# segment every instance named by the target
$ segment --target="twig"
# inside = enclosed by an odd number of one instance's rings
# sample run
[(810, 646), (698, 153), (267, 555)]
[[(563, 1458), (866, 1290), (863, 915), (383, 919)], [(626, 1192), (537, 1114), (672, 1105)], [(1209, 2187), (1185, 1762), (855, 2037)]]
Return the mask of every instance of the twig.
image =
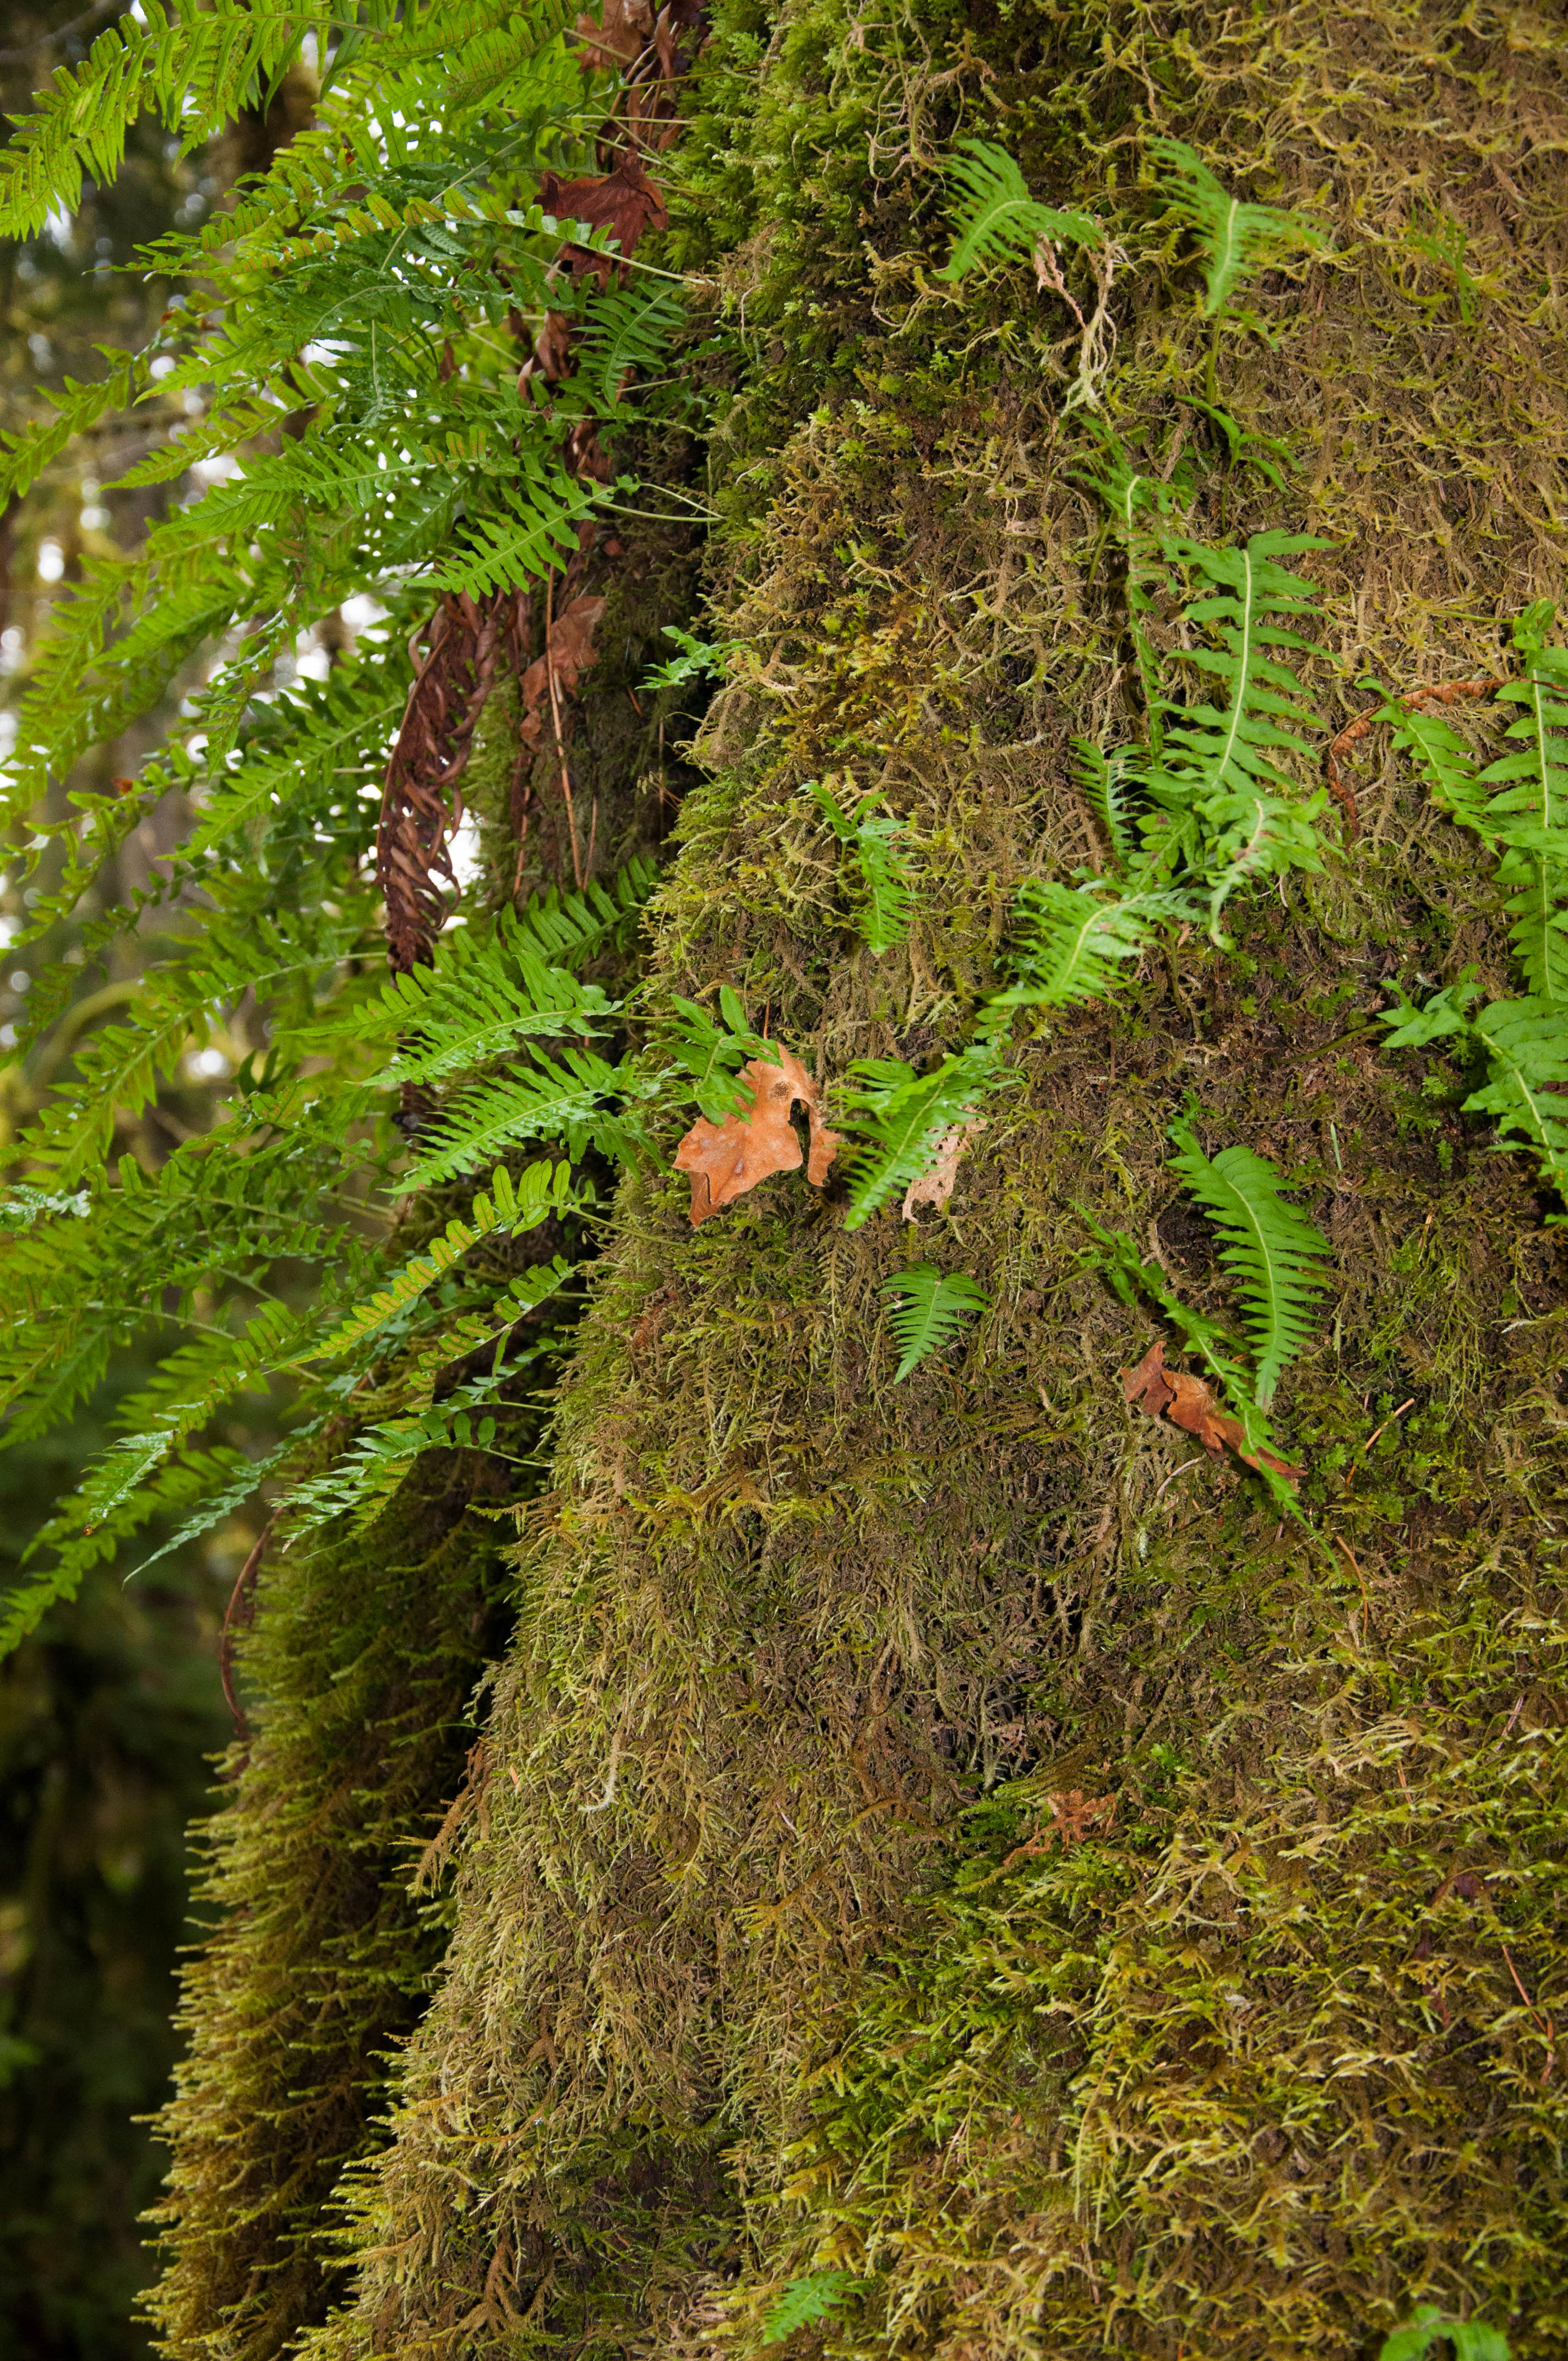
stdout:
[[(1340, 758), (1351, 745), (1368, 734), (1388, 700), (1385, 699), (1351, 721), (1331, 741), (1324, 756), (1325, 781), (1343, 817), (1347, 841), (1354, 841), (1359, 833), (1359, 818), (1354, 791), (1343, 776)], [(1490, 677), (1433, 685), (1415, 688), (1399, 696), (1398, 701), (1409, 709), (1432, 703), (1452, 704), (1459, 698), (1489, 695), (1502, 685), (1501, 677)]]
[(1356, 1467), (1386, 1429), (1413, 1407), (1416, 1397), (1408, 1400), (1384, 1421), (1361, 1447), (1345, 1473), (1344, 1483), (1348, 1486)]
[(560, 784), (567, 816), (576, 885), (580, 892), (585, 883), (577, 835), (569, 772), (565, 757), (561, 724), (560, 707), (552, 643), (553, 623), (553, 588), (554, 573), (546, 577), (545, 662), (554, 731), (560, 772)]
[(1542, 2086), (1550, 2078), (1554, 2056), (1554, 2026), (1550, 2016), (1543, 2019), (1536, 2008), (1521, 1981), (1508, 1948), (1505, 1942), (1500, 1947), (1513, 1981), (1533, 2020), (1545, 2037), (1547, 2045), (1546, 2063), (1541, 2079)]

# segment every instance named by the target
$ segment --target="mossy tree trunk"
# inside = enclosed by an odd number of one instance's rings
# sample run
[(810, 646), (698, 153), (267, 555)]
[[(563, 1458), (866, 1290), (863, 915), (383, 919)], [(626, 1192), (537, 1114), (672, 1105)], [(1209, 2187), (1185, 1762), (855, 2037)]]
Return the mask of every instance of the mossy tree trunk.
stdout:
[[(667, 1172), (624, 1182), (565, 1397), (552, 1491), (531, 1510), (516, 1553), (516, 1633), (490, 1688), (445, 1914), (446, 1963), (405, 2050), (387, 2124), (351, 2132), (321, 2097), (319, 2151), (290, 2163), (286, 2202), (255, 2193), (278, 2169), (280, 2059), (293, 2125), (314, 2123), (312, 2076), (362, 2084), (366, 2043), (351, 2056), (301, 2034), (320, 1962), (411, 1911), (405, 1856), (334, 1807), (262, 1855), (235, 1839), (235, 1916), (192, 1985), (198, 2042), (176, 2120), (175, 2271), (163, 2304), (170, 2351), (313, 2360), (748, 2348), (787, 2289), (800, 2350), (1157, 2356), (1375, 2352), (1418, 2299), (1508, 2328), (1516, 2356), (1568, 2352), (1562, 2144), (1568, 2126), (1563, 1572), (1564, 1235), (1524, 1159), (1458, 1111), (1465, 1080), (1438, 1055), (1387, 1054), (1375, 1018), (1394, 976), (1447, 981), (1474, 962), (1497, 991), (1509, 959), (1486, 853), (1370, 739), (1358, 750), (1359, 832), (1320, 872), (1232, 906), (1234, 948), (1191, 939), (1021, 1050), (1006, 1097), (918, 1240), (894, 1208), (853, 1233), (832, 1190), (773, 1180), (695, 1232)], [(738, 646), (657, 906), (656, 965), (677, 990), (732, 982), (818, 1076), (962, 1039), (1019, 884), (1094, 861), (1069, 741), (1137, 719), (1124, 587), (1077, 473), (1096, 452), (1061, 306), (1019, 273), (943, 288), (938, 166), (958, 136), (1006, 145), (1048, 202), (1095, 212), (1126, 248), (1099, 412), (1136, 466), (1187, 487), (1184, 530), (1212, 543), (1271, 526), (1320, 535), (1321, 652), (1301, 661), (1326, 741), (1370, 674), (1397, 687), (1508, 669), (1511, 619), (1563, 588), (1568, 51), (1552, 13), (1404, 1), (1237, 11), (1104, 0), (886, 12), (797, 0), (774, 14), (721, 5), (679, 156), (677, 259), (697, 255), (740, 323), (743, 366), (712, 451), (711, 609)], [(1102, 1280), (1083, 1213), (1134, 1231), (1191, 1303), (1222, 1312), (1212, 1239), (1167, 1170), (1168, 1122), (1190, 1097), (1209, 1148), (1242, 1141), (1287, 1171), (1334, 1249), (1334, 1285), (1315, 1345), (1280, 1395), (1310, 1533), (1236, 1466), (1126, 1405), (1118, 1375), (1160, 1332)], [(1190, 247), (1138, 179), (1151, 130), (1192, 141), (1239, 193), (1310, 210), (1332, 246), (1250, 285), (1239, 317), (1202, 316)], [(883, 791), (918, 849), (919, 900), (909, 940), (874, 959), (850, 923), (802, 784), (830, 773)], [(980, 1279), (991, 1299), (961, 1348), (894, 1385), (884, 1281), (923, 1253)], [(275, 1781), (291, 1741), (280, 1693), (236, 1789), (235, 1827), (285, 1809)], [(400, 1708), (367, 1698), (320, 1775), (356, 1796)], [(1074, 1844), (1028, 1842), (1050, 1796), (1115, 1797)], [(404, 1833), (451, 1800), (460, 1749), (422, 1756)], [(381, 1609), (411, 1613), (407, 1550), (383, 1529)], [(290, 1605), (264, 1593), (253, 1649), (287, 1653)], [(389, 1697), (407, 1694), (399, 1644), (383, 1649)]]

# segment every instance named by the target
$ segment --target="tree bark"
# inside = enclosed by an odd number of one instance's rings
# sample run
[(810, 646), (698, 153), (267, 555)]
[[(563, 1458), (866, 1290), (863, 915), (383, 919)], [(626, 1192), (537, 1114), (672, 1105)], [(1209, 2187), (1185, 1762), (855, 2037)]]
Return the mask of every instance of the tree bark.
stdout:
[[(1188, 939), (1121, 994), (1038, 1028), (941, 1213), (844, 1229), (841, 1197), (781, 1176), (693, 1230), (678, 1174), (628, 1178), (565, 1394), (553, 1490), (525, 1521), (519, 1608), (457, 1841), (449, 1949), (375, 2154), (335, 2183), (349, 2219), (345, 2292), (297, 2348), (314, 2361), (613, 2351), (669, 2357), (751, 2344), (767, 2323), (848, 2355), (1365, 2355), (1420, 2300), (1508, 2330), (1516, 2358), (1563, 2354), (1563, 1235), (1525, 1159), (1496, 1154), (1452, 1069), (1378, 1046), (1391, 978), (1506, 980), (1508, 948), (1487, 860), (1373, 736), (1350, 752), (1359, 835), (1322, 819), (1323, 867), (1231, 908), (1234, 949)], [(961, 1042), (1021, 883), (1098, 860), (1070, 741), (1139, 726), (1124, 591), (1081, 474), (1108, 425), (1144, 471), (1187, 489), (1184, 531), (1217, 544), (1272, 526), (1319, 535), (1320, 652), (1300, 661), (1327, 739), (1370, 702), (1362, 676), (1401, 689), (1508, 672), (1512, 617), (1563, 585), (1568, 59), (1548, 16), (1412, 0), (1255, 12), (1124, 0), (874, 16), (839, 0), (793, 0), (765, 21), (718, 8), (679, 164), (689, 214), (741, 326), (742, 374), (714, 445), (713, 614), (743, 653), (706, 727), (656, 926), (659, 977), (686, 994), (730, 982), (819, 1080), (871, 1055), (921, 1060)], [(1280, 1398), (1310, 1533), (1246, 1472), (1126, 1402), (1119, 1378), (1160, 1332), (1091, 1267), (1084, 1213), (1135, 1233), (1191, 1303), (1223, 1311), (1211, 1235), (1168, 1172), (1168, 1123), (1194, 1097), (1209, 1147), (1242, 1142), (1286, 1170), (1334, 1246), (1334, 1295)], [(1095, 212), (1126, 249), (1099, 410), (1066, 405), (1080, 339), (1059, 300), (1022, 275), (945, 288), (941, 161), (970, 132), (1005, 144), (1043, 201)], [(1192, 141), (1235, 193), (1308, 211), (1332, 244), (1248, 284), (1235, 318), (1205, 318), (1192, 248), (1138, 176), (1155, 130)], [(879, 960), (856, 937), (801, 790), (825, 775), (882, 790), (920, 851), (913, 933)], [(981, 1282), (991, 1304), (960, 1349), (894, 1384), (884, 1281), (926, 1253)], [(221, 2286), (167, 2349), (255, 2355)]]

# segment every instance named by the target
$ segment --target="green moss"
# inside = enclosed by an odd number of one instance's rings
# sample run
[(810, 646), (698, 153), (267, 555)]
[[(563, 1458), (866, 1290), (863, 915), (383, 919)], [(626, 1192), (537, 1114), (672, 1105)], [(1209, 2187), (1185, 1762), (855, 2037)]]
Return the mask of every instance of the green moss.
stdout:
[[(693, 1234), (676, 1175), (628, 1179), (562, 1400), (552, 1490), (524, 1514), (518, 1635), (499, 1675), (441, 1984), (400, 2066), (386, 2144), (344, 2177), (344, 2301), (300, 2346), (312, 2358), (746, 2350), (784, 2286), (817, 2268), (865, 2283), (809, 2336), (842, 2354), (1363, 2355), (1417, 2297), (1488, 2312), (1531, 2361), (1563, 2352), (1558, 2022), (1563, 2012), (1560, 1335), (1566, 1273), (1528, 1172), (1442, 1104), (1454, 1077), (1376, 1049), (1387, 977), (1507, 958), (1483, 862), (1373, 744), (1356, 757), (1363, 834), (1317, 877), (1236, 913), (1239, 957), (1193, 943), (1146, 968), (1118, 1006), (1058, 1018), (1020, 1053), (1025, 1085), (968, 1152), (951, 1205), (914, 1242), (893, 1212), (847, 1233), (840, 1190), (781, 1177)], [(1130, 257), (1108, 420), (1151, 469), (1199, 457), (1192, 529), (1217, 539), (1277, 522), (1320, 533), (1325, 648), (1304, 667), (1330, 730), (1364, 702), (1356, 678), (1440, 679), (1491, 668), (1519, 604), (1562, 577), (1565, 428), (1559, 402), (1519, 399), (1568, 375), (1562, 324), (1537, 300), (1568, 212), (1563, 150), (1519, 126), (1563, 118), (1563, 62), (1520, 17), (1496, 31), (1438, 4), (1255, 16), (1104, 0), (866, 21), (828, 0), (799, 0), (773, 23), (720, 9), (701, 115), (683, 152), (690, 251), (719, 239), (747, 364), (716, 441), (716, 628), (744, 649), (696, 743), (714, 775), (687, 797), (654, 919), (657, 973), (678, 990), (731, 980), (821, 1075), (868, 1054), (924, 1058), (961, 1039), (1021, 880), (1096, 857), (1069, 741), (1136, 727), (1122, 592), (1076, 474), (1092, 432), (1061, 409), (1077, 343), (1022, 271), (986, 293), (941, 291), (940, 153), (959, 130), (1002, 127), (1040, 189), (1101, 210)], [(1191, 1301), (1222, 1311), (1224, 1283), (1164, 1167), (1168, 1116), (1195, 1090), (1214, 1138), (1244, 1139), (1297, 1178), (1335, 1245), (1339, 1295), (1278, 1405), (1318, 1542), (1284, 1521), (1250, 1477), (1126, 1406), (1117, 1376), (1153, 1339), (1089, 1267), (1080, 1207), (1147, 1237)], [(1202, 322), (1184, 247), (1138, 179), (1148, 128), (1197, 139), (1240, 187), (1316, 210), (1336, 254), (1255, 288), (1247, 319)], [(923, 898), (907, 944), (874, 962), (857, 940), (835, 848), (803, 785), (834, 773), (882, 789), (910, 831)], [(983, 1281), (992, 1309), (898, 1388), (881, 1283), (915, 1244)], [(1486, 319), (1466, 341), (1411, 259), (1409, 211), (1433, 192), (1463, 228)], [(1112, 1831), (1003, 1866), (1053, 1792), (1117, 1795)], [(1210, 381), (1233, 421), (1294, 444), (1299, 477), (1234, 464), (1199, 401)]]

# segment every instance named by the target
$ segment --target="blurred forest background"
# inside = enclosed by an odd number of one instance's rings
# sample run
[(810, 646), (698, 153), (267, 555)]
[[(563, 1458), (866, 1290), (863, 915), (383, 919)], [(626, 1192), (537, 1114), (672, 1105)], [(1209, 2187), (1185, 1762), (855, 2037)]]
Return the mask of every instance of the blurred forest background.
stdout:
[[(215, 1753), (231, 1734), (215, 1662), (224, 1605), (252, 1534), (235, 1525), (126, 1585), (129, 1563), (101, 1567), (77, 1607), (60, 1610), (0, 1671), (0, 2351), (27, 2361), (128, 2361), (149, 2349), (130, 2313), (149, 2272), (137, 2217), (157, 2197), (163, 2159), (137, 2118), (161, 2102), (176, 2049), (170, 2023), (177, 1949), (190, 1925), (188, 1823), (204, 1808)], [(171, 291), (136, 266), (137, 250), (171, 227), (193, 225), (288, 133), (311, 93), (288, 85), (266, 121), (241, 122), (214, 150), (184, 159), (158, 125), (143, 121), (113, 188), (84, 190), (81, 209), (27, 244), (0, 243), (0, 430), (14, 429), (47, 407), (39, 396), (104, 372), (96, 344), (143, 345)], [(152, 511), (199, 489), (192, 481), (125, 493), (107, 489), (148, 440), (147, 429), (120, 416), (69, 451), (30, 494), (0, 515), (0, 764), (16, 735), (12, 710), (46, 613), (95, 546), (134, 543)], [(14, 950), (27, 916), (14, 883), (0, 881), (0, 1129), (7, 1146), (95, 1019), (124, 1006), (159, 951), (159, 910), (150, 908), (108, 972), (33, 1039), (26, 1017), (33, 974), (74, 950), (71, 928)], [(0, 1583), (10, 1578), (55, 1499), (108, 1440), (116, 1400), (148, 1378), (152, 1355), (124, 1357), (87, 1416), (42, 1442), (13, 1439), (0, 1457)], [(0, 14), (0, 102), (14, 115), (60, 63), (74, 63), (121, 8), (13, 3)], [(204, 1129), (246, 1042), (219, 1038), (187, 1056), (181, 1081), (115, 1142), (149, 1168), (191, 1129)], [(161, 811), (134, 836), (104, 882), (105, 906), (146, 889), (177, 815)], [(96, 787), (134, 768), (157, 728), (92, 758)], [(227, 1439), (258, 1450), (267, 1439), (237, 1419)]]

